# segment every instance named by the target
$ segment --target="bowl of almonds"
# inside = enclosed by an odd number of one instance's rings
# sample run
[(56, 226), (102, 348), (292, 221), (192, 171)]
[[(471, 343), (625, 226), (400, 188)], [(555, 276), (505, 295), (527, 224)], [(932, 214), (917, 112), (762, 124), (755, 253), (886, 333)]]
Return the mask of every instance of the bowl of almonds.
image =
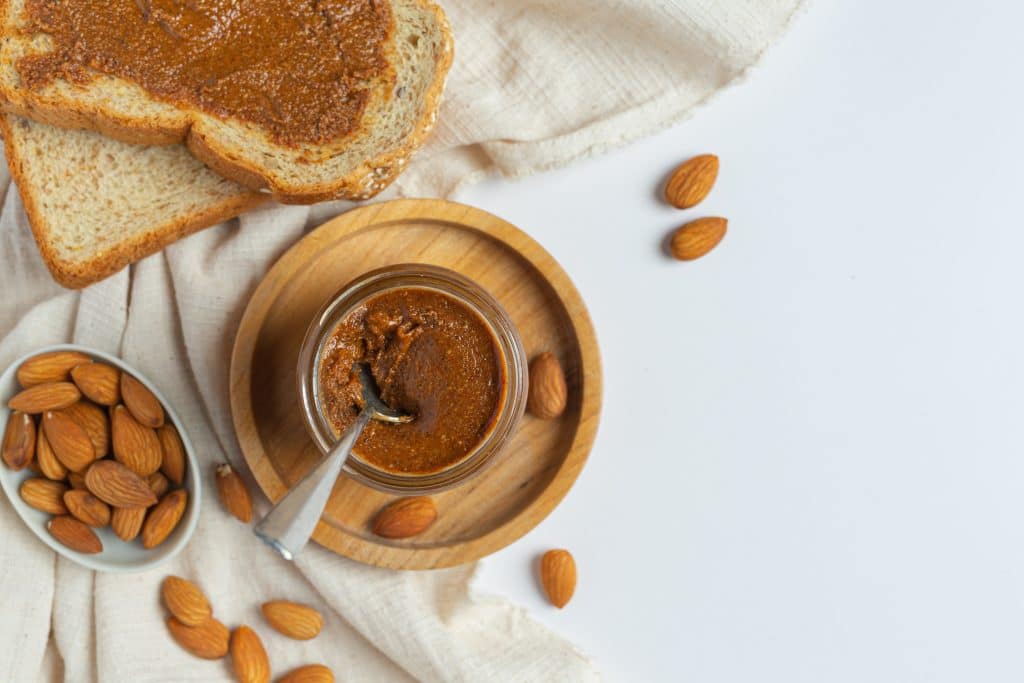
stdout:
[(16, 361), (0, 377), (0, 430), (3, 434), (0, 450), (0, 487), (28, 527), (45, 543), (69, 559), (96, 571), (129, 572), (151, 569), (176, 555), (190, 539), (198, 519), (201, 489), (194, 453), (182, 423), (160, 391), (136, 370), (108, 354), (67, 343), (41, 349)]

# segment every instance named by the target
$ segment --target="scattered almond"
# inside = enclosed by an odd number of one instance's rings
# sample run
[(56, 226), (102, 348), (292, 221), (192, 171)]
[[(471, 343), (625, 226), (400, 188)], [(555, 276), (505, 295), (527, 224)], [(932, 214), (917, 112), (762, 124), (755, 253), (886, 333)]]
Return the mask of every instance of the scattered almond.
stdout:
[(668, 202), (673, 206), (680, 209), (692, 208), (701, 202), (709, 193), (716, 181), (719, 169), (719, 159), (716, 155), (705, 154), (689, 159), (674, 170), (666, 186), (665, 195)]
[(90, 358), (85, 354), (75, 351), (54, 351), (35, 356), (24, 362), (18, 369), (16, 375), (19, 383), (24, 389), (35, 385), (66, 380), (72, 368), (83, 363), (91, 362)]
[(727, 228), (727, 220), (719, 217), (707, 217), (694, 220), (677, 229), (670, 239), (670, 252), (677, 259), (686, 261), (697, 259), (705, 255), (718, 245), (725, 236)]
[(176, 576), (168, 576), (163, 582), (161, 589), (161, 594), (164, 604), (174, 617), (187, 626), (197, 626), (212, 618), (212, 609), (208, 600), (200, 588), (190, 581)]
[(148, 514), (142, 527), (142, 544), (145, 549), (151, 549), (163, 543), (176, 527), (183, 515), (187, 505), (188, 495), (184, 489), (177, 489), (167, 494)]
[(20, 496), (24, 502), (35, 509), (55, 515), (66, 515), (68, 511), (63, 500), (63, 495), (67, 489), (66, 485), (60, 482), (44, 478), (32, 478), (24, 481), (19, 490)]
[(44, 414), (42, 420), (42, 427), (49, 445), (62, 465), (72, 472), (79, 472), (89, 466), (95, 459), (95, 453), (93, 445), (86, 431), (63, 412), (57, 412), (49, 411)]
[(111, 365), (99, 362), (91, 362), (76, 366), (70, 371), (74, 382), (85, 396), (94, 402), (102, 405), (111, 406), (117, 404), (120, 399), (119, 379), (120, 371)]
[(529, 374), (529, 386), (527, 402), (527, 408), (535, 416), (542, 419), (552, 419), (561, 415), (565, 410), (568, 392), (564, 372), (557, 358), (550, 352), (544, 352), (538, 356), (530, 363)]
[(72, 549), (85, 554), (93, 554), (101, 552), (103, 547), (101, 542), (91, 527), (72, 517), (66, 515), (54, 517), (47, 522), (47, 529), (54, 538), (64, 545)]
[(118, 538), (126, 542), (134, 540), (139, 534), (145, 519), (147, 507), (120, 508), (114, 507), (112, 510), (110, 524), (112, 530)]
[(172, 617), (167, 619), (166, 623), (172, 636), (181, 647), (195, 656), (206, 659), (219, 659), (228, 654), (230, 633), (226, 627), (219, 621), (212, 618), (196, 626), (189, 626), (181, 622), (176, 618)]
[(182, 484), (186, 467), (186, 457), (183, 443), (175, 427), (168, 423), (157, 430), (162, 449), (162, 459), (161, 470), (166, 477), (177, 486)]
[(542, 586), (551, 604), (561, 609), (569, 602), (574, 593), (577, 581), (576, 566), (573, 556), (566, 550), (562, 549), (550, 550), (543, 555), (540, 566), (540, 577)]
[(41, 474), (49, 479), (56, 481), (60, 481), (66, 479), (68, 472), (67, 468), (60, 462), (49, 443), (43, 430), (38, 430), (36, 442), (36, 456), (35, 460), (39, 467)]
[(125, 406), (131, 414), (141, 425), (151, 428), (160, 428), (164, 423), (165, 416), (162, 405), (153, 393), (137, 379), (126, 373), (121, 373), (120, 384), (121, 397)]
[(237, 680), (241, 683), (270, 683), (270, 663), (265, 649), (258, 635), (249, 627), (243, 625), (236, 628), (230, 638), (230, 649), (233, 666)]
[(161, 472), (155, 472), (148, 477), (147, 482), (150, 488), (157, 497), (160, 498), (169, 490), (170, 484), (166, 477)]
[(139, 475), (146, 477), (160, 469), (163, 457), (162, 447), (155, 431), (139, 423), (124, 406), (118, 405), (113, 409), (111, 430), (114, 455), (115, 459)]
[(14, 410), (10, 415), (4, 436), (0, 454), (4, 463), (12, 470), (19, 471), (25, 468), (33, 459), (35, 451), (36, 435), (36, 426), (31, 416)]
[(224, 463), (216, 466), (216, 484), (221, 502), (227, 511), (245, 524), (251, 522), (253, 514), (253, 505), (250, 493), (243, 479), (233, 469), (229, 464)]
[(108, 504), (118, 508), (147, 507), (157, 502), (157, 498), (149, 487), (148, 483), (123, 465), (113, 460), (100, 460), (91, 465), (85, 475), (85, 482), (89, 491)]
[(109, 525), (111, 518), (111, 508), (87, 490), (73, 490), (64, 491), (63, 498), (64, 504), (71, 515), (80, 521), (92, 527), (103, 527)]
[(75, 385), (69, 382), (50, 382), (52, 383), (39, 384), (23, 390), (10, 399), (8, 405), (10, 409), (32, 414), (38, 414), (67, 407), (81, 399), (81, 393)]
[(323, 618), (315, 609), (303, 604), (283, 600), (266, 602), (262, 606), (262, 611), (268, 623), (276, 630), (284, 635), (294, 639), (303, 640), (309, 640), (318, 635), (323, 625)]
[(313, 664), (300, 667), (293, 670), (278, 680), (277, 683), (334, 683), (335, 679), (332, 671), (328, 667), (318, 664)]
[(433, 524), (437, 516), (437, 509), (432, 499), (426, 496), (401, 498), (384, 507), (378, 514), (374, 521), (372, 529), (374, 534), (382, 537), (398, 539), (411, 537), (420, 534)]
[(96, 458), (102, 458), (109, 454), (110, 446), (110, 423), (106, 412), (95, 404), (86, 400), (82, 400), (60, 411), (82, 427), (87, 433), (93, 445)]

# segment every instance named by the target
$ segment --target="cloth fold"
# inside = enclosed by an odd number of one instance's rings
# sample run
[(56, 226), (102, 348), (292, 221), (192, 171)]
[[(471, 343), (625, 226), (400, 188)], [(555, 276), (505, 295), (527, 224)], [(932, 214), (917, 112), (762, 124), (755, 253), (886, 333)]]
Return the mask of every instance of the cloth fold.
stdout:
[[(32, 536), (9, 505), (0, 503), (0, 585), (7, 587), (0, 603), (0, 681), (231, 681), (230, 663), (196, 661), (168, 638), (158, 597), (160, 581), (170, 573), (196, 580), (208, 594), (218, 618), (228, 625), (250, 624), (263, 636), (276, 676), (304, 663), (327, 663), (342, 681), (598, 680), (594, 662), (502, 599), (479, 595), (472, 589), (473, 566), (428, 572), (397, 572), (364, 566), (313, 545), (293, 564), (269, 553), (248, 530), (219, 510), (211, 476), (204, 476), (205, 504), (194, 539), (179, 556), (162, 568), (133, 576), (95, 574), (59, 557)], [(747, 70), (787, 25), (801, 0), (523, 0), (449, 0), (444, 3), (456, 35), (456, 58), (436, 134), (388, 195), (444, 196), (483, 174), (497, 172), (510, 177), (538, 172), (628, 141), (676, 121)], [(206, 475), (217, 461), (229, 461), (248, 478), (232, 429), (228, 400), (228, 362), (235, 329), (252, 290), (271, 264), (309, 229), (349, 206), (341, 201), (310, 207), (267, 206), (191, 237), (80, 293), (54, 285), (35, 249), (20, 200), (4, 167), (0, 179), (4, 193), (0, 232), (0, 367), (44, 344), (72, 341), (117, 354), (157, 382), (187, 425)], [(290, 641), (264, 627), (258, 606), (268, 599), (291, 599), (316, 605), (326, 615), (323, 633), (311, 642)], [(257, 495), (257, 515), (267, 511), (268, 501)]]

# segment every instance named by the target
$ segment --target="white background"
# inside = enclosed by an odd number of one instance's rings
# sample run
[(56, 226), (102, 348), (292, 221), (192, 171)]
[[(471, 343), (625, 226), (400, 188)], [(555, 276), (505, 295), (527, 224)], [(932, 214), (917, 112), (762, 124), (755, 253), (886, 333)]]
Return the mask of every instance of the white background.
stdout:
[[(580, 479), (563, 504), (533, 533), (485, 562), (480, 587), (509, 596), (593, 657), (610, 680), (720, 682), (1024, 681), (1024, 329), (1020, 305), (1024, 290), (1024, 36), (1024, 4), (1015, 2), (845, 2), (817, 0), (749, 78), (670, 131), (570, 169), (517, 182), (495, 181), (464, 191), (457, 198), (495, 212), (533, 234), (561, 261), (584, 295), (598, 330), (605, 368), (605, 408), (595, 449)], [(700, 152), (716, 152), (723, 162), (718, 184), (706, 203), (684, 214), (657, 202), (655, 189), (675, 163)], [(669, 261), (658, 251), (666, 231), (699, 215), (723, 215), (731, 221), (725, 241), (706, 259), (688, 264)], [(578, 558), (579, 586), (574, 601), (561, 613), (543, 602), (530, 569), (540, 551), (565, 546)]]

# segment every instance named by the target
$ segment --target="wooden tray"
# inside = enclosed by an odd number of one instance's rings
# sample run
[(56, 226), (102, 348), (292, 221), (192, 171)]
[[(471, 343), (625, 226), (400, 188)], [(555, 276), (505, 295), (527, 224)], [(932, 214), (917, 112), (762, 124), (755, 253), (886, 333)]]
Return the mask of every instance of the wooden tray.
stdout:
[(369, 520), (392, 498), (341, 476), (313, 537), (318, 543), (340, 554), (369, 564), (400, 569), (425, 569), (451, 566), (479, 559), (515, 541), (539, 523), (562, 500), (583, 467), (594, 440), (600, 412), (602, 376), (594, 331), (579, 293), (556, 261), (527, 235), (505, 221), (475, 208), (439, 200), (400, 200), (358, 208), (328, 222), (297, 243), (272, 268), (256, 290), (243, 316), (234, 345), (230, 371), (231, 407), (240, 447), (260, 487), (271, 500), (278, 500), (321, 456), (306, 432), (297, 394), (296, 367), (299, 348), (309, 322), (323, 303), (348, 281), (373, 268), (407, 262), (434, 264), (454, 269), (477, 282), (501, 302), (518, 328), (530, 358), (544, 350), (554, 351), (565, 367), (569, 389), (569, 407), (560, 419), (545, 422), (526, 415), (513, 441), (489, 469), (463, 486), (435, 497), (439, 512), (438, 521), (421, 536), (399, 542), (375, 537), (368, 529)]

